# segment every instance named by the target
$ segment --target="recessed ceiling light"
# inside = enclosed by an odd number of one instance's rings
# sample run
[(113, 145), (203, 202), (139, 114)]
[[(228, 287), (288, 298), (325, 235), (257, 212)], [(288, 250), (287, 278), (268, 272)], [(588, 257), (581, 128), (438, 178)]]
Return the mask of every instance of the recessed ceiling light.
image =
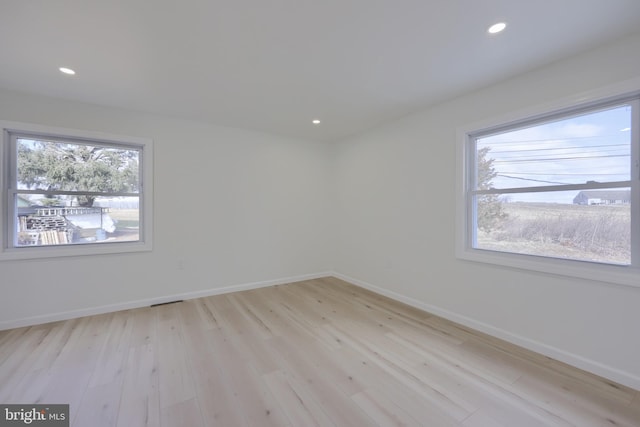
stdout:
[(64, 67), (60, 67), (59, 70), (61, 72), (65, 74), (71, 75), (75, 75), (77, 73), (72, 69)]
[(493, 25), (488, 28), (488, 32), (491, 34), (495, 34), (500, 32), (504, 30), (506, 27), (506, 23), (502, 22), (501, 22)]
[(318, 119), (314, 119), (313, 121), (312, 119), (312, 123), (315, 125), (318, 125), (322, 122)]

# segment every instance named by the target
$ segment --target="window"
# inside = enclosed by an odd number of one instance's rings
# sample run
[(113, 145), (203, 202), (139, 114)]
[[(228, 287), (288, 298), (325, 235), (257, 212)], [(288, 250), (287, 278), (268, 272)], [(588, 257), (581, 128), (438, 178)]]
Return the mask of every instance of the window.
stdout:
[(504, 123), (499, 122), (462, 131), (462, 168), (458, 256), (467, 259), (615, 282), (637, 284), (640, 264), (640, 216), (639, 145), (640, 102), (637, 93), (633, 93), (566, 107), (550, 112), (537, 113)]
[(151, 141), (136, 138), (116, 137), (77, 131), (48, 129), (31, 125), (4, 123), (2, 152), (4, 205), (2, 209), (2, 259), (10, 259), (138, 251), (151, 249), (151, 189)]

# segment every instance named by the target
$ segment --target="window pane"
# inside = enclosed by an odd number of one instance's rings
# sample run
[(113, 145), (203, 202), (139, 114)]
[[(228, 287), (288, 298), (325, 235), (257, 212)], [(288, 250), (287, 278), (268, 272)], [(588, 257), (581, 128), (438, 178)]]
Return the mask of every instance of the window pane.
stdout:
[[(139, 154), (138, 150), (31, 139), (24, 137), (19, 137), (16, 142), (17, 148), (17, 162), (16, 185), (19, 190), (71, 191), (137, 193), (139, 184)], [(87, 200), (85, 206), (92, 206)]]
[(609, 190), (567, 191), (507, 194), (503, 196), (491, 195), (475, 196), (474, 201), (476, 216), (476, 239), (473, 248), (523, 254), (588, 261), (628, 265), (631, 261), (630, 228), (631, 216), (629, 196), (630, 188), (607, 189)]
[(532, 187), (568, 184), (583, 184), (590, 181), (599, 182), (629, 181), (630, 176), (631, 104), (527, 127), (477, 139), (477, 168), (475, 189)]
[(52, 196), (44, 194), (18, 194), (16, 199), (17, 211), (16, 229), (17, 229), (16, 246), (39, 246), (139, 241), (139, 228), (140, 220), (139, 197), (96, 198), (90, 207), (78, 205), (75, 201), (78, 196)]

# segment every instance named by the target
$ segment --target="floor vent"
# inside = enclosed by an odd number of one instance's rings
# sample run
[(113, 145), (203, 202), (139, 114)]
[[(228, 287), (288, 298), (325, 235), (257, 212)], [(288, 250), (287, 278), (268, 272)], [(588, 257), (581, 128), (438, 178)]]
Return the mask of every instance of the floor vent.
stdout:
[(183, 302), (183, 300), (177, 300), (173, 301), (167, 302), (155, 304), (150, 305), (150, 307), (154, 307), (159, 306), (171, 304)]

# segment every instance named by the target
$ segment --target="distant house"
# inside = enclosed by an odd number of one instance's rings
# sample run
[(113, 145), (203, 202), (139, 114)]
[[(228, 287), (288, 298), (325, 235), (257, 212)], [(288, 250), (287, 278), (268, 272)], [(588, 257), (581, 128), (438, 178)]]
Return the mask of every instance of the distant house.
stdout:
[(630, 204), (631, 195), (629, 190), (589, 190), (585, 191), (581, 191), (574, 197), (573, 202), (574, 204), (583, 205), (619, 205)]

